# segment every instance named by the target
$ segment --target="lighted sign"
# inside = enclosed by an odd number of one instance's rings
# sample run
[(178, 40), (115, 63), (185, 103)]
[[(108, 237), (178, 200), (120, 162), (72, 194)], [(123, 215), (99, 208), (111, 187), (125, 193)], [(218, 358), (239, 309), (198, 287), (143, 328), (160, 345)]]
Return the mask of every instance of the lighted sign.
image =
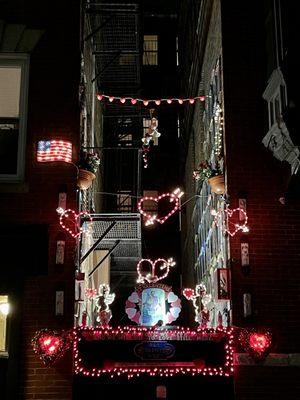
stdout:
[(72, 163), (72, 143), (68, 141), (60, 140), (43, 140), (38, 142), (37, 149), (37, 162), (63, 162)]

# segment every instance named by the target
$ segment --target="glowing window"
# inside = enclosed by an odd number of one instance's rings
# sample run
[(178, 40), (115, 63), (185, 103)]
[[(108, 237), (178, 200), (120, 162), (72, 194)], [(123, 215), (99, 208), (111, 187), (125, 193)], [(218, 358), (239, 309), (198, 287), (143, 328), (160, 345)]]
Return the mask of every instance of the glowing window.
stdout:
[(156, 35), (144, 35), (144, 44), (143, 51), (144, 49), (143, 56), (143, 65), (158, 65), (158, 36)]
[(9, 311), (8, 295), (0, 295), (0, 353), (2, 352), (6, 352), (7, 350), (7, 318)]

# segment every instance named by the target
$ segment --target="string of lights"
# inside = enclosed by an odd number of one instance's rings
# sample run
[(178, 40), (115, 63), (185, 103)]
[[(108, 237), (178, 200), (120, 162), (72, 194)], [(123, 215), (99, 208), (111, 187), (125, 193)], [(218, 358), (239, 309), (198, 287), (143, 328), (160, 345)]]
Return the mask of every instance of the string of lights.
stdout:
[(98, 93), (96, 96), (99, 101), (108, 100), (108, 102), (112, 103), (116, 101), (120, 102), (121, 104), (125, 104), (125, 103), (129, 104), (134, 105), (141, 103), (145, 106), (154, 104), (157, 106), (164, 104), (164, 103), (169, 105), (173, 103), (176, 103), (180, 105), (187, 104), (191, 105), (198, 101), (203, 102), (205, 101), (205, 96), (199, 96), (188, 98), (175, 98), (177, 97), (172, 98), (150, 99), (135, 98), (129, 97), (124, 97), (108, 95)]

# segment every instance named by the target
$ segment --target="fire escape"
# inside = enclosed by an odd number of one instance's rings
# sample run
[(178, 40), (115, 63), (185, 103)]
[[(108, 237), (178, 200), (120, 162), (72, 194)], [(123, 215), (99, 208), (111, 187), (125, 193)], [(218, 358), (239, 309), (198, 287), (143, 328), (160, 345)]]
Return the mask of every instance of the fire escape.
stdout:
[(85, 3), (82, 8), (82, 69), (81, 92), (82, 100), (81, 125), (81, 150), (98, 153), (101, 163), (97, 176), (91, 188), (79, 191), (79, 200), (80, 210), (92, 211), (92, 222), (83, 222), (83, 233), (79, 253), (79, 267), (76, 280), (76, 301), (75, 324), (85, 323), (91, 326), (95, 325), (94, 305), (87, 295), (87, 290), (97, 290), (100, 284), (109, 284), (112, 292), (118, 290), (119, 311), (113, 314), (118, 321), (124, 314), (122, 302), (128, 293), (128, 287), (133, 286), (135, 281), (136, 265), (142, 255), (141, 242), (141, 223), (140, 214), (136, 213), (138, 197), (140, 196), (141, 164), (142, 109), (137, 105), (123, 104), (119, 101), (99, 103), (96, 97), (97, 93), (104, 93), (113, 96), (123, 96), (138, 97), (140, 88), (140, 68), (139, 9), (137, 4), (109, 4), (98, 0)]

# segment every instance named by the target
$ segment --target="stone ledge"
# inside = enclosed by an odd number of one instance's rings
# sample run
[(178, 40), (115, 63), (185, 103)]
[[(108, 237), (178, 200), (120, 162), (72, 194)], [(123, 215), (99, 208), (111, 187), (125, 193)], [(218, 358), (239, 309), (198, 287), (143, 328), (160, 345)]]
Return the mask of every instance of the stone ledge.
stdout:
[(249, 366), (274, 366), (287, 367), (300, 366), (300, 353), (293, 353), (289, 354), (279, 353), (270, 353), (264, 361), (260, 363), (255, 362), (247, 353), (234, 353), (234, 365)]

